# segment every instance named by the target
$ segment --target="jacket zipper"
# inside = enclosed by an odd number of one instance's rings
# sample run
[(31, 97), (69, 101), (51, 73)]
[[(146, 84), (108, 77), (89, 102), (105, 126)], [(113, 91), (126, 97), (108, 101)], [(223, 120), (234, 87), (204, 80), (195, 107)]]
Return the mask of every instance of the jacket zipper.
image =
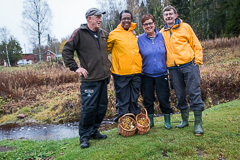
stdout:
[[(169, 43), (171, 46), (171, 41), (172, 31), (172, 27), (169, 31), (170, 33)], [(174, 54), (170, 53), (171, 56), (175, 65), (177, 66), (173, 55)], [(173, 49), (172, 50), (173, 52)]]
[[(101, 49), (100, 40), (100, 31), (98, 31), (98, 36), (97, 34), (98, 38), (98, 41), (96, 37), (95, 39), (95, 37), (91, 32), (90, 35), (92, 35), (92, 36), (95, 40), (96, 42), (101, 55), (101, 59), (102, 63), (101, 61), (102, 65), (102, 68), (104, 75), (105, 78), (105, 72), (103, 62), (103, 57)], [(90, 31), (89, 30), (89, 32), (90, 32)]]
[(128, 30), (127, 33), (128, 31), (129, 40), (131, 45), (132, 51), (132, 74), (136, 74), (135, 73), (134, 66), (135, 68), (134, 63), (134, 50), (131, 39), (131, 34)]
[[(98, 39), (99, 42), (98, 44), (99, 45), (99, 50), (100, 50), (101, 58), (102, 59), (102, 69), (103, 69), (104, 77), (105, 77), (105, 70), (104, 70), (104, 64), (103, 64), (103, 55), (102, 56), (101, 45), (100, 45), (100, 39), (101, 37), (100, 37), (100, 31), (98, 36), (99, 39)], [(100, 37), (100, 38), (99, 38)]]

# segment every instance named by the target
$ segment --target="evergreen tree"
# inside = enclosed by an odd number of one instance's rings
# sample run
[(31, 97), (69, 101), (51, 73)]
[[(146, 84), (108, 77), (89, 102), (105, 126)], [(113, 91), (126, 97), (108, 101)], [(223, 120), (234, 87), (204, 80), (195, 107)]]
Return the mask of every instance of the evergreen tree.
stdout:
[(138, 26), (139, 26), (139, 30), (138, 33), (140, 34), (144, 32), (144, 30), (143, 30), (141, 22), (142, 16), (148, 14), (147, 11), (147, 6), (145, 5), (143, 1), (142, 1), (140, 6), (139, 9), (140, 14), (139, 12), (139, 18), (140, 20)]
[(238, 0), (233, 0), (230, 8), (229, 11), (230, 12), (228, 18), (227, 16), (226, 31), (226, 35), (229, 37), (235, 36), (239, 36), (240, 34), (240, 14), (239, 10), (240, 6), (240, 1)]
[[(16, 64), (17, 61), (22, 58), (22, 49), (19, 42), (15, 39), (12, 36), (7, 44), (8, 47), (7, 48), (10, 62), (11, 66)], [(5, 60), (6, 61), (7, 61), (6, 48), (5, 46), (6, 44), (3, 40), (1, 45), (0, 43), (0, 58)]]
[(163, 27), (164, 23), (163, 16), (163, 7), (164, 7), (160, 0), (147, 0), (147, 5), (149, 14), (152, 14), (155, 20), (155, 28), (159, 30)]
[[(223, 37), (228, 36), (228, 37), (240, 35), (240, 14), (239, 10), (240, 6), (240, 0), (186, 0), (136, 0), (116, 1), (119, 3), (120, 1), (122, 5), (114, 5), (111, 0), (103, 0), (101, 2), (105, 8), (104, 10), (108, 10), (109, 16), (102, 16), (107, 20), (103, 19), (103, 24), (107, 24), (110, 31), (115, 28), (118, 23), (119, 25), (119, 14), (125, 7), (130, 10), (133, 14), (134, 19), (133, 22), (137, 22), (138, 26), (136, 29), (137, 34), (142, 33), (141, 20), (142, 15), (147, 14), (152, 14), (155, 20), (155, 25), (157, 29), (161, 29), (165, 23), (163, 19), (162, 11), (164, 7), (168, 5), (172, 5), (176, 8), (178, 12), (179, 18), (190, 25), (200, 40), (211, 39)], [(118, 7), (120, 6), (126, 6), (124, 7)]]
[(170, 2), (173, 7), (175, 7), (178, 13), (180, 19), (181, 18), (183, 21), (184, 19), (184, 22), (190, 23), (190, 16), (191, 18), (190, 14), (193, 14), (189, 11), (191, 11), (190, 8), (191, 10), (190, 2), (192, 2), (192, 0), (191, 1), (181, 0), (171, 0)]
[(229, 7), (229, 1), (227, 0), (212, 0), (211, 4), (210, 5), (210, 22), (209, 20), (210, 26), (210, 35), (209, 35), (211, 39), (213, 39), (223, 37), (226, 24), (226, 15), (228, 11), (227, 11)]

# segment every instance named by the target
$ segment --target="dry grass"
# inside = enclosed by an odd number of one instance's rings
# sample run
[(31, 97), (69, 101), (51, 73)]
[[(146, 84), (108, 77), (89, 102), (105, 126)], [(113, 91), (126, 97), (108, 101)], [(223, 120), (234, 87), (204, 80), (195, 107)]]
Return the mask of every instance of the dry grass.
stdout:
[(201, 68), (201, 72), (202, 86), (201, 84), (202, 92), (202, 97), (204, 101), (207, 108), (212, 106), (218, 104), (230, 101), (236, 99), (240, 98), (240, 86), (239, 88), (240, 82), (240, 66), (236, 66), (234, 67), (230, 66), (225, 68), (210, 67), (202, 66)]
[(60, 65), (49, 66), (47, 65), (41, 65), (34, 68), (24, 70), (6, 71), (1, 71), (0, 74), (1, 78), (0, 83), (1, 92), (0, 90), (0, 96), (5, 97), (10, 97), (16, 100), (23, 99), (21, 98), (28, 97), (35, 98), (37, 94), (39, 94), (42, 90), (44, 86), (50, 86), (52, 87), (57, 86), (61, 84), (68, 83), (77, 82), (79, 81), (79, 77), (75, 74), (71, 72), (66, 68)]
[(240, 98), (240, 58), (240, 36), (238, 37), (234, 37), (229, 39), (225, 38), (213, 40), (206, 41), (202, 43), (204, 48), (204, 64), (200, 67), (202, 82), (201, 89), (202, 87), (202, 96), (204, 101), (207, 108), (212, 106), (218, 104), (236, 99)]
[[(0, 123), (9, 119), (16, 120), (16, 115), (22, 112), (22, 108), (27, 107), (31, 110), (26, 114), (30, 117), (45, 122), (58, 122), (75, 121), (79, 119), (80, 107), (80, 84), (78, 75), (61, 65), (55, 64), (38, 64), (30, 68), (22, 69), (13, 69), (9, 70), (3, 69), (0, 70), (0, 106)], [(202, 42), (204, 50), (204, 64), (200, 68), (202, 80), (202, 96), (205, 103), (205, 107), (207, 108), (220, 103), (240, 98), (240, 67), (239, 63), (240, 57), (240, 37), (236, 37), (229, 39), (219, 39)], [(116, 111), (115, 107), (116, 103), (113, 83), (112, 79), (108, 88), (108, 96), (109, 102), (107, 114), (107, 117), (111, 117), (115, 116)], [(173, 90), (171, 92), (171, 105), (176, 113), (178, 110), (174, 107), (176, 104), (176, 97)], [(156, 113), (161, 113), (158, 102), (156, 100), (155, 107)], [(139, 99), (139, 104), (142, 105), (142, 96)], [(10, 117), (9, 114), (15, 115)]]
[(228, 48), (234, 48), (239, 46), (240, 42), (240, 35), (239, 37), (225, 38), (220, 38), (213, 40), (206, 40), (201, 42), (202, 46), (203, 46), (204, 50), (213, 49)]

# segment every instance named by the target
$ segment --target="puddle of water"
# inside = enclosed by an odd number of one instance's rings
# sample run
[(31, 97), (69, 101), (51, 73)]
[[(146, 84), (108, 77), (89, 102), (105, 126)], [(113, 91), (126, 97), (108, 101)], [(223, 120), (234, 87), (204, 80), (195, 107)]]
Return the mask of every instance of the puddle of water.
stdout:
[[(0, 126), (0, 140), (9, 139), (21, 139), (42, 140), (61, 140), (61, 139), (77, 137), (79, 136), (78, 131), (78, 122), (74, 123), (60, 124), (43, 124), (45, 125), (39, 124), (31, 124), (23, 126), (21, 126), (14, 124), (10, 124), (2, 126)], [(100, 131), (107, 130), (117, 127), (117, 124), (112, 121), (114, 120), (103, 120), (101, 127), (100, 125)]]

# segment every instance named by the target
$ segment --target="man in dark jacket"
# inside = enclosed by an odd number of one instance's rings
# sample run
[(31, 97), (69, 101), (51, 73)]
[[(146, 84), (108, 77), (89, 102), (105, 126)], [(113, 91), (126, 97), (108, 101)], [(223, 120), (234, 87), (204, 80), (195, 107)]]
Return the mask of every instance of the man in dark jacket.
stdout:
[[(79, 124), (79, 131), (81, 148), (89, 148), (89, 139), (106, 139), (107, 135), (101, 134), (98, 130), (107, 110), (108, 99), (107, 98), (107, 84), (109, 83), (111, 72), (110, 70), (111, 64), (110, 60), (108, 59), (107, 48), (107, 43), (108, 33), (104, 30), (100, 28), (102, 20), (102, 14), (105, 14), (105, 12), (101, 12), (96, 8), (90, 8), (86, 13), (87, 24), (82, 24), (79, 28), (75, 30), (65, 45), (62, 52), (65, 65), (70, 68), (71, 71), (78, 73), (81, 78), (81, 101), (82, 105), (81, 110), (81, 116)], [(80, 67), (74, 59), (74, 52), (75, 50), (80, 61)]]

